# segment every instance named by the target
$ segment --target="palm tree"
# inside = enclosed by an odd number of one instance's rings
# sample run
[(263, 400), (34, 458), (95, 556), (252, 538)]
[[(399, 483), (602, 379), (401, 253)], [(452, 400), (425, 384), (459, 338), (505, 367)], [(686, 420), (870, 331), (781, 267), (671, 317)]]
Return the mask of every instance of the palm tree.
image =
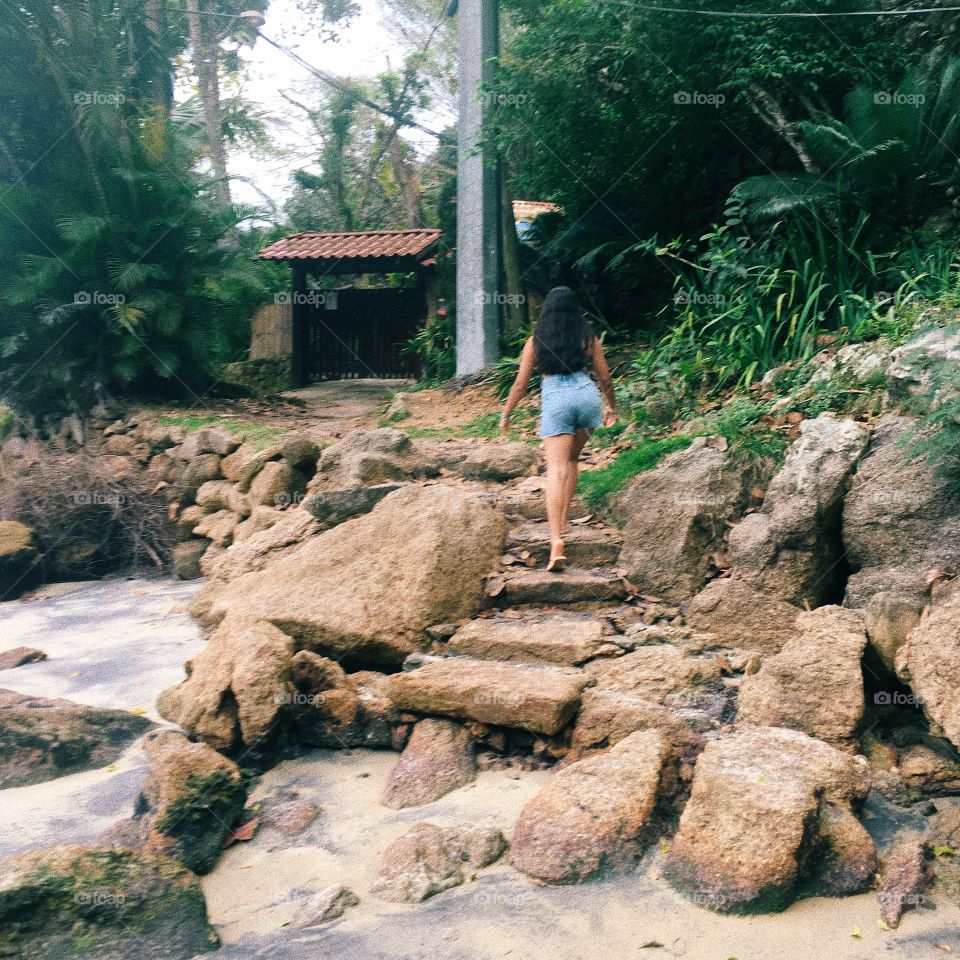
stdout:
[(743, 204), (744, 215), (751, 221), (773, 221), (797, 211), (850, 205), (865, 211), (888, 211), (901, 223), (921, 220), (945, 201), (945, 190), (960, 178), (960, 60), (954, 59), (942, 66), (911, 73), (897, 92), (879, 91), (861, 86), (848, 93), (844, 103), (845, 121), (820, 113), (815, 119), (796, 124), (807, 151), (823, 173), (787, 172), (751, 177), (735, 187), (730, 197)]

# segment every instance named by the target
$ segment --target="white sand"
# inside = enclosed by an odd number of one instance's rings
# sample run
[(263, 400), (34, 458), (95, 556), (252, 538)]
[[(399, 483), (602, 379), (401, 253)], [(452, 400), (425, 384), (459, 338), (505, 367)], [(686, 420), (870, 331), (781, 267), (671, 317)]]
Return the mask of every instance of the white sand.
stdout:
[[(481, 773), (476, 783), (427, 806), (393, 812), (377, 802), (396, 754), (366, 751), (344, 753), (318, 752), (282, 764), (265, 775), (252, 800), (282, 786), (309, 793), (324, 808), (314, 825), (294, 839), (263, 829), (251, 842), (231, 848), (204, 882), (210, 916), (226, 943), (244, 942), (255, 935), (299, 936), (279, 929), (294, 918), (302, 894), (344, 882), (360, 896), (361, 905), (324, 929), (323, 945), (335, 956), (339, 947), (353, 960), (365, 957), (504, 957), (540, 960), (592, 957), (607, 959), (672, 956), (701, 960), (865, 960), (948, 955), (934, 944), (944, 944), (960, 955), (960, 910), (944, 896), (935, 897), (939, 909), (907, 914), (897, 932), (878, 928), (878, 907), (871, 893), (851, 898), (802, 900), (782, 914), (757, 917), (722, 917), (685, 901), (658, 878), (664, 857), (656, 843), (635, 875), (570, 887), (548, 888), (535, 885), (502, 863), (481, 872), (476, 881), (415, 906), (387, 904), (368, 895), (379, 857), (386, 845), (419, 820), (448, 824), (489, 819), (508, 833), (522, 805), (546, 779), (547, 773), (522, 774), (518, 781), (501, 772)], [(377, 952), (377, 944), (403, 945), (401, 949)]]

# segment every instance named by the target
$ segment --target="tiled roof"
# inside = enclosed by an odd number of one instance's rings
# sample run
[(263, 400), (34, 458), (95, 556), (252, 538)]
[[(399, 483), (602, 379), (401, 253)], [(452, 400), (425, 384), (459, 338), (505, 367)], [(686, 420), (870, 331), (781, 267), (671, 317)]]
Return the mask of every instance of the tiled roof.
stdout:
[(306, 232), (292, 235), (277, 241), (257, 254), (260, 259), (284, 261), (289, 260), (326, 260), (410, 257), (418, 260), (436, 244), (442, 233), (437, 229), (409, 229), (374, 231), (331, 233)]
[(549, 212), (563, 212), (563, 208), (555, 203), (538, 201), (518, 200), (514, 200), (512, 205), (514, 218), (517, 222), (527, 222), (531, 221), (541, 214)]

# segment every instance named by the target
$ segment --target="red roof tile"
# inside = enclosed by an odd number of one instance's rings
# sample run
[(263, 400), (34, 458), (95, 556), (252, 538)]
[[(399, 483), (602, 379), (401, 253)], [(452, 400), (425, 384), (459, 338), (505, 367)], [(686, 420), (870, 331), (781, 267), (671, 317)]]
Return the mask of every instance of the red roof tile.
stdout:
[(260, 259), (284, 261), (295, 260), (332, 260), (361, 258), (365, 259), (409, 257), (419, 260), (436, 244), (442, 233), (437, 229), (409, 229), (374, 231), (331, 233), (306, 232), (293, 235), (277, 241), (258, 253)]

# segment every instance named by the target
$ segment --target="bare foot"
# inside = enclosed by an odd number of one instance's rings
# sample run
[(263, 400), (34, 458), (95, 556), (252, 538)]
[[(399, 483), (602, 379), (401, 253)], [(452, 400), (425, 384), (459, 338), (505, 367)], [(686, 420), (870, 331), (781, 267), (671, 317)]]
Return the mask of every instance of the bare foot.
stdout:
[(567, 561), (564, 550), (564, 542), (561, 540), (551, 542), (551, 548), (550, 559), (546, 568), (548, 572), (558, 572), (564, 569)]

